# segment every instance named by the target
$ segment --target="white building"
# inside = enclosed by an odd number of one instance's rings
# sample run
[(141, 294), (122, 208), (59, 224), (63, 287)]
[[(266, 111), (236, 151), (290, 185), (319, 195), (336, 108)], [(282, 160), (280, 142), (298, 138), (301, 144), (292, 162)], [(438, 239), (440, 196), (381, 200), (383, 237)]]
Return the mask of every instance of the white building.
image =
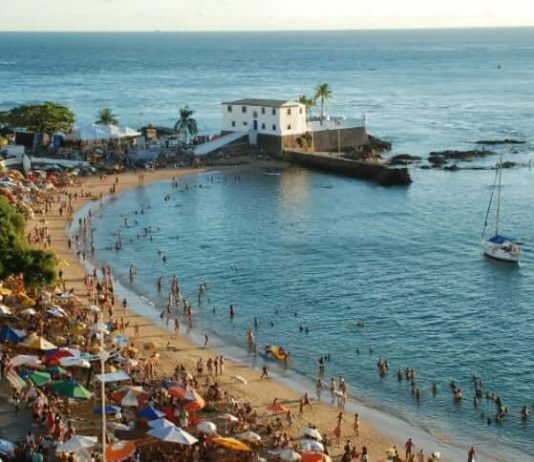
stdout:
[(223, 103), (223, 126), (222, 128), (224, 132), (246, 132), (253, 131), (261, 135), (269, 135), (281, 137), (303, 134), (307, 131), (306, 112), (306, 108), (304, 105), (294, 101), (263, 99), (251, 99), (247, 98)]

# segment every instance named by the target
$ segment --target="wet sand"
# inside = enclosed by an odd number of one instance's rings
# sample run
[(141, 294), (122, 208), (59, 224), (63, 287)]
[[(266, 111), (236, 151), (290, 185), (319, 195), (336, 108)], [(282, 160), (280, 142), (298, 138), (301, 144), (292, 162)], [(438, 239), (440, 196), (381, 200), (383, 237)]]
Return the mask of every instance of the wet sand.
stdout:
[[(260, 379), (261, 371), (254, 370), (245, 365), (226, 359), (224, 376), (216, 378), (222, 390), (251, 402), (260, 415), (267, 416), (272, 414), (266, 408), (275, 397), (293, 412), (295, 421), (291, 429), (283, 428), (294, 437), (300, 436), (300, 429), (312, 423), (334, 443), (333, 431), (336, 426), (336, 417), (339, 411), (336, 407), (312, 400), (312, 408), (306, 408), (302, 419), (298, 418), (298, 403), (300, 395), (275, 379)], [(134, 339), (135, 345), (142, 351), (142, 346), (149, 341), (157, 344), (161, 359), (157, 375), (162, 378), (171, 375), (176, 365), (182, 363), (192, 372), (199, 358), (203, 358), (205, 364), (208, 358), (221, 354), (196, 345), (186, 334), (183, 322), (181, 328), (181, 335), (177, 336), (132, 311), (115, 308), (115, 318), (122, 317), (130, 324), (126, 335), (134, 336), (134, 323), (140, 326), (140, 336)], [(75, 255), (68, 250), (66, 231), (69, 220), (66, 216), (60, 216), (55, 205), (53, 209), (46, 217), (52, 240), (52, 249), (60, 260), (67, 262), (60, 267), (64, 272), (67, 288), (74, 288), (76, 294), (82, 298), (86, 295), (83, 281), (86, 271)], [(403, 442), (390, 439), (364, 419), (360, 421), (359, 435), (355, 436), (352, 429), (353, 415), (345, 411), (345, 420), (342, 427), (342, 446), (348, 438), (357, 449), (367, 445), (372, 460), (384, 460), (386, 450), (395, 444), (402, 455)], [(102, 181), (97, 177), (82, 178), (82, 187), (69, 188), (69, 192), (83, 192), (97, 198), (102, 194), (106, 196), (115, 180), (116, 175), (110, 175)], [(200, 173), (201, 170), (188, 169), (166, 170), (145, 173), (144, 184), (167, 179)], [(132, 172), (118, 175), (119, 181), (116, 186), (116, 195), (129, 188), (141, 187), (137, 174)], [(72, 202), (76, 212), (94, 199), (79, 196)], [(241, 384), (231, 377), (236, 375), (242, 376), (248, 381), (247, 385)], [(333, 456), (339, 456), (343, 449), (337, 449), (333, 443), (330, 450)], [(326, 379), (323, 400), (331, 401)], [(34, 226), (30, 220), (27, 228)], [(94, 423), (94, 434), (98, 432)], [(100, 201), (96, 200), (95, 209)], [(135, 266), (141, 262), (132, 262)], [(246, 339), (246, 331), (242, 335)]]

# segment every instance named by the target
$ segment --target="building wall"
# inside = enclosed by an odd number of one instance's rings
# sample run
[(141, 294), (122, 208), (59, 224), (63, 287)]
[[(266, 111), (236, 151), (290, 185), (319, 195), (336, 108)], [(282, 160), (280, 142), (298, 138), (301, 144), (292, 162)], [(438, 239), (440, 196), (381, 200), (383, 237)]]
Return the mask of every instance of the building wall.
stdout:
[[(287, 106), (273, 107), (250, 106), (223, 104), (223, 131), (248, 131), (254, 129), (254, 120), (257, 120), (257, 130), (258, 134), (285, 136), (286, 135), (302, 133), (306, 131), (306, 110), (305, 106), (297, 103), (292, 103)], [(231, 106), (231, 112), (227, 109)], [(246, 108), (246, 112), (243, 112), (243, 108)]]
[(340, 151), (358, 148), (368, 143), (369, 139), (365, 128), (360, 127), (335, 130), (318, 131), (313, 133), (313, 150), (317, 152), (337, 152), (339, 144)]

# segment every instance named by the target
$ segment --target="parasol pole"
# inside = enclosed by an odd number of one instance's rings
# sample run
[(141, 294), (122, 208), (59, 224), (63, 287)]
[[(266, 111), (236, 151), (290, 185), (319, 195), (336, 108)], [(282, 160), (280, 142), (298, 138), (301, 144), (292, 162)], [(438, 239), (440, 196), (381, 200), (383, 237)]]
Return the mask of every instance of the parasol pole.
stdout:
[(105, 362), (107, 358), (107, 355), (104, 348), (104, 312), (102, 309), (101, 314), (101, 321), (100, 328), (101, 342), (100, 361), (102, 378), (101, 383), (101, 394), (102, 428), (102, 458), (103, 462), (107, 462), (106, 453), (107, 442), (106, 425), (106, 414), (105, 409), (106, 405), (105, 384)]

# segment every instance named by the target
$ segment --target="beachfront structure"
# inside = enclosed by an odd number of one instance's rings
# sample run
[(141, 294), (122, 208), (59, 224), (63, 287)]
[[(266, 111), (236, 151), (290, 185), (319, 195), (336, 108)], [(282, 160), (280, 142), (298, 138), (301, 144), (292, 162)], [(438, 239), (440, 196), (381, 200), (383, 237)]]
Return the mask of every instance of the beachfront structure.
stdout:
[(250, 144), (275, 154), (279, 154), (286, 150), (297, 149), (311, 151), (337, 151), (357, 149), (368, 143), (365, 117), (358, 119), (350, 119), (338, 117), (315, 118), (309, 119), (305, 105), (295, 101), (268, 99), (246, 98), (223, 102), (223, 117), (222, 130), (223, 134), (248, 135)]
[(306, 131), (306, 107), (302, 104), (293, 101), (268, 99), (257, 99), (247, 98), (223, 103), (223, 131), (231, 132), (242, 131), (254, 131), (259, 134), (272, 135), (280, 137), (298, 134), (302, 133)]

